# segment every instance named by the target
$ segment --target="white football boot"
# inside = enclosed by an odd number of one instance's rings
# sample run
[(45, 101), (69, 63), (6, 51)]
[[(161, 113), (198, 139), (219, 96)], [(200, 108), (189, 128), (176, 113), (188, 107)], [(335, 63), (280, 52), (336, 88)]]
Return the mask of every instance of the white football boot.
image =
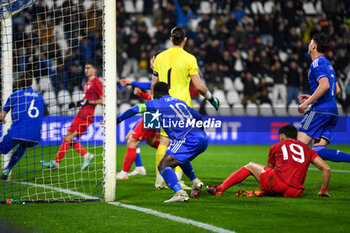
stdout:
[(165, 203), (174, 202), (187, 202), (189, 199), (188, 195), (185, 190), (181, 190), (177, 192), (176, 192), (174, 196), (171, 199), (164, 201)]

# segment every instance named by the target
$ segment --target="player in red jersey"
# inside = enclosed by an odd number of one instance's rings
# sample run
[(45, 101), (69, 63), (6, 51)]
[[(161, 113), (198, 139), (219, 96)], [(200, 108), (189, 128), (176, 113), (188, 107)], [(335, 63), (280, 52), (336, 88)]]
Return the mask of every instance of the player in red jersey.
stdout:
[(241, 191), (236, 194), (238, 196), (271, 196), (294, 197), (300, 197), (304, 189), (303, 185), (305, 180), (308, 168), (310, 163), (314, 164), (316, 167), (322, 171), (322, 187), (318, 195), (323, 196), (330, 197), (327, 190), (330, 178), (330, 167), (318, 156), (316, 152), (303, 143), (296, 141), (298, 131), (293, 125), (287, 125), (279, 129), (280, 141), (272, 146), (269, 151), (268, 166), (251, 162), (233, 173), (219, 186), (207, 186), (207, 191), (212, 194), (220, 197), (224, 191), (230, 187), (243, 181), (250, 175), (254, 176), (260, 184), (260, 187), (263, 192), (255, 191)]
[(69, 148), (71, 146), (80, 154), (84, 157), (84, 162), (82, 166), (82, 170), (86, 169), (90, 163), (94, 156), (94, 155), (87, 152), (78, 141), (73, 140), (75, 137), (80, 138), (86, 131), (90, 124), (94, 122), (94, 114), (96, 105), (104, 103), (103, 90), (103, 86), (100, 80), (96, 75), (97, 70), (92, 63), (87, 63), (85, 66), (85, 75), (89, 78), (84, 87), (84, 96), (83, 100), (77, 102), (73, 102), (69, 104), (69, 108), (77, 107), (81, 107), (79, 112), (73, 120), (63, 140), (56, 157), (54, 161), (42, 162), (43, 166), (52, 169), (57, 169)]
[[(122, 179), (124, 180), (129, 178), (129, 174), (130, 168), (135, 159), (137, 155), (137, 147), (142, 141), (146, 141), (151, 147), (157, 149), (159, 144), (158, 129), (143, 129), (143, 118), (137, 124), (134, 129), (129, 131), (128, 135), (126, 136), (127, 146), (127, 151), (124, 158), (123, 167), (121, 171), (117, 175), (117, 179)], [(134, 88), (134, 94), (143, 98), (147, 100), (151, 100), (151, 95), (147, 93), (143, 92), (138, 88)], [(120, 80), (122, 85), (124, 85), (124, 78), (123, 80)], [(130, 83), (126, 83), (125, 85), (131, 84), (130, 80)], [(143, 171), (135, 171), (141, 173)], [(145, 169), (143, 173), (146, 173)]]

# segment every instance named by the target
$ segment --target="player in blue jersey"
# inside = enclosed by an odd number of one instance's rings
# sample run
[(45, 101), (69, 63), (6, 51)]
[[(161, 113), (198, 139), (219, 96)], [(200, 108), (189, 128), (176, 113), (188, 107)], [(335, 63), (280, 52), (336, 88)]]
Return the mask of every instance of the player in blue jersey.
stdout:
[[(146, 171), (143, 166), (140, 154), (140, 150), (139, 145), (142, 141), (146, 141), (149, 145), (157, 149), (159, 144), (158, 129), (143, 129), (143, 120), (139, 120), (135, 125), (134, 128), (130, 130), (126, 137), (127, 147), (127, 151), (124, 158), (123, 167), (121, 171), (117, 173), (117, 179), (122, 180), (128, 179), (131, 175), (146, 175)], [(121, 86), (132, 85), (135, 87), (134, 91), (134, 95), (140, 96), (142, 98), (147, 100), (151, 100), (151, 95), (143, 92), (142, 93), (141, 89), (150, 89), (151, 82), (138, 82), (134, 81), (132, 82), (126, 79), (121, 79), (119, 82)], [(133, 162), (135, 162), (136, 167), (133, 172), (129, 173), (130, 168)]]
[(308, 53), (311, 57), (313, 62), (310, 67), (308, 79), (310, 86), (311, 95), (303, 94), (298, 97), (302, 103), (298, 108), (299, 113), (304, 113), (310, 105), (310, 109), (306, 112), (299, 128), (298, 139), (308, 145), (313, 139), (313, 148), (319, 155), (323, 159), (338, 162), (350, 162), (350, 155), (333, 149), (327, 149), (326, 147), (331, 141), (334, 128), (338, 120), (338, 111), (335, 96), (341, 92), (335, 74), (334, 70), (330, 62), (325, 58), (324, 54), (327, 50), (329, 46), (329, 39), (324, 33), (314, 34), (308, 48)]
[(184, 101), (174, 98), (169, 95), (169, 86), (163, 82), (158, 82), (154, 87), (154, 99), (144, 104), (140, 104), (131, 108), (122, 114), (117, 120), (118, 125), (122, 121), (139, 113), (146, 112), (152, 112), (151, 124), (154, 120), (159, 119), (160, 126), (163, 128), (170, 138), (171, 142), (158, 166), (160, 173), (168, 185), (176, 192), (174, 197), (164, 202), (181, 202), (188, 201), (188, 196), (181, 186), (173, 168), (179, 165), (183, 171), (190, 179), (192, 183), (191, 197), (199, 197), (203, 183), (197, 178), (190, 162), (201, 153), (205, 151), (208, 145), (208, 137), (202, 128), (197, 127), (201, 121), (201, 115), (187, 105)]
[(0, 144), (0, 152), (7, 155), (13, 148), (17, 147), (12, 155), (8, 165), (2, 172), (1, 179), (7, 180), (9, 173), (19, 160), (20, 160), (27, 148), (32, 147), (39, 143), (41, 136), (42, 117), (48, 113), (42, 95), (31, 88), (32, 82), (32, 77), (28, 72), (21, 74), (17, 81), (18, 90), (12, 93), (10, 97), (7, 100), (0, 114), (0, 122), (3, 123), (8, 112), (11, 111), (12, 124), (7, 134), (2, 137)]

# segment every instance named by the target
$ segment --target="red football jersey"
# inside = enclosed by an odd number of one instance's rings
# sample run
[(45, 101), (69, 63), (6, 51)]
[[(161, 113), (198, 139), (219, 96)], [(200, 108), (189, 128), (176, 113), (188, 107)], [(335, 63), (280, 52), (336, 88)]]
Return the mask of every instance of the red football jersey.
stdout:
[(300, 189), (304, 189), (303, 185), (305, 180), (307, 171), (310, 164), (314, 159), (318, 156), (316, 152), (303, 143), (292, 139), (288, 139), (279, 142), (270, 147), (268, 162), (274, 164), (275, 164), (276, 175), (283, 181), (288, 185), (294, 188)]
[[(100, 99), (103, 95), (103, 86), (101, 82), (98, 77), (95, 77), (95, 78), (86, 82), (84, 88), (84, 98), (82, 99), (91, 100), (95, 100)], [(78, 114), (79, 117), (93, 116), (94, 114), (95, 109), (96, 105), (91, 105), (87, 104), (89, 105), (82, 106)]]

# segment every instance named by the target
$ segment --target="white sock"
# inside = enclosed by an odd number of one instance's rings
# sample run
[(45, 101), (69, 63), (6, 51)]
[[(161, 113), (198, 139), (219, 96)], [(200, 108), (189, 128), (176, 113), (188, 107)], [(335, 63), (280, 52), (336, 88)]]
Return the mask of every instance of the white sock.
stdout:
[(178, 171), (175, 172), (178, 180), (179, 181), (183, 180), (182, 179), (183, 173)]
[(127, 174), (129, 173), (122, 170), (120, 171), (120, 175), (125, 176), (129, 175)]
[(58, 163), (55, 161), (53, 161), (54, 168), (55, 167), (59, 167), (59, 163)]
[(156, 175), (156, 180), (159, 181), (163, 181), (163, 177), (158, 173)]

